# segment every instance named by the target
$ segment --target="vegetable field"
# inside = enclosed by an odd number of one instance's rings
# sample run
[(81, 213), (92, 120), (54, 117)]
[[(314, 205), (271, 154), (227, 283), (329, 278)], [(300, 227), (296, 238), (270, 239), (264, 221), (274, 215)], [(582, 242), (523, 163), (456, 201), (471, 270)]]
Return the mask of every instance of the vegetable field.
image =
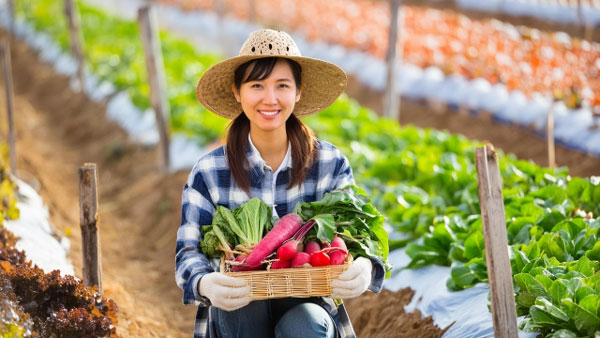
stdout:
[[(71, 77), (75, 77), (76, 61), (70, 57), (70, 35), (61, 0), (15, 1), (17, 37), (12, 47), (19, 176), (36, 187), (48, 207), (55, 236), (68, 238), (73, 244), (69, 255), (79, 276), (82, 254), (76, 169), (85, 162), (98, 162), (100, 214), (104, 294), (100, 296), (84, 289), (76, 279), (59, 280), (57, 274), (24, 265), (25, 258), (11, 248), (18, 242), (0, 227), (0, 289), (13, 289), (0, 304), (19, 304), (18, 313), (28, 313), (32, 292), (56, 301), (46, 305), (61, 315), (46, 325), (66, 328), (87, 310), (95, 320), (77, 329), (90, 336), (151, 337), (183, 337), (192, 334), (195, 308), (182, 306), (180, 291), (173, 281), (175, 236), (181, 213), (181, 190), (190, 168), (161, 172), (156, 168), (157, 146), (136, 141), (129, 127), (106, 115), (109, 109), (147, 122), (153, 109), (144, 53), (137, 22), (106, 11), (84, 1), (76, 1), (88, 81), (82, 93), (75, 90)], [(458, 295), (473, 288), (488, 288), (489, 280), (474, 151), (486, 143), (447, 131), (398, 123), (397, 119), (384, 118), (358, 101), (372, 101), (371, 90), (360, 93), (362, 84), (351, 81), (349, 90), (324, 111), (304, 119), (318, 137), (335, 145), (348, 157), (358, 186), (334, 192), (321, 202), (299, 204), (294, 211), (299, 219), (285, 221), (287, 237), (272, 247), (258, 245), (264, 233), (279, 224), (272, 221), (271, 207), (255, 199), (233, 210), (218, 206), (212, 225), (203, 227), (202, 250), (210, 257), (230, 256), (234, 269), (252, 269), (272, 255), (294, 267), (294, 255), (308, 253), (297, 265), (327, 266), (345, 262), (346, 255), (381, 258), (390, 284), (404, 271), (423, 272), (432, 267), (446, 266), (445, 289)], [(578, 166), (553, 168), (510, 154), (520, 149), (498, 150), (509, 257), (520, 334), (529, 337), (594, 337), (600, 334), (600, 169), (591, 169), (585, 178), (571, 174)], [(563, 103), (569, 114), (588, 108), (590, 124), (585, 131), (594, 140), (598, 114), (598, 44), (524, 27), (513, 28), (498, 21), (468, 19), (454, 12), (407, 6), (404, 12), (403, 61), (422, 69), (438, 68), (445, 77), (481, 78), (530, 98), (540, 94)], [(272, 1), (255, 1), (254, 21), (304, 35), (309, 44), (318, 41), (365, 53), (382, 60), (387, 49), (388, 4), (383, 1), (317, 2)], [(208, 67), (226, 57), (200, 48), (181, 35), (164, 28), (159, 35), (164, 60), (170, 133), (183, 137), (204, 153), (222, 143), (227, 120), (210, 113), (195, 98), (196, 82)], [(413, 308), (406, 310), (414, 291), (384, 285), (383, 295), (368, 294), (345, 302), (359, 337), (391, 337), (401, 330), (411, 337), (457, 337), (456, 329), (443, 327), (413, 300)], [(43, 333), (43, 319), (0, 321), (0, 336), (30, 337), (32, 328)], [(12, 183), (3, 179), (0, 190), (4, 202), (3, 219), (19, 218)], [(215, 1), (164, 1), (161, 6), (178, 6), (188, 11), (216, 12)], [(420, 100), (402, 106), (408, 116), (436, 114)], [(248, 19), (248, 8), (225, 1), (228, 18)], [(465, 118), (464, 129), (479, 129), (477, 116), (460, 116), (449, 107), (443, 118)], [(81, 310), (73, 310), (55, 294), (70, 289), (84, 300), (73, 300)], [(600, 158), (590, 152), (577, 155), (600, 168)], [(531, 132), (509, 124), (501, 125), (524, 135)], [(390, 311), (364, 305), (366, 299)], [(399, 265), (398, 254), (407, 256), (406, 264)], [(6, 21), (0, 37), (9, 37)], [(470, 327), (457, 325), (465, 335)], [(390, 318), (376, 325), (376, 318)], [(171, 154), (184, 159), (185, 152)], [(311, 240), (318, 248), (308, 249)], [(473, 324), (473, 338), (479, 333)], [(564, 148), (563, 153), (578, 151)]]

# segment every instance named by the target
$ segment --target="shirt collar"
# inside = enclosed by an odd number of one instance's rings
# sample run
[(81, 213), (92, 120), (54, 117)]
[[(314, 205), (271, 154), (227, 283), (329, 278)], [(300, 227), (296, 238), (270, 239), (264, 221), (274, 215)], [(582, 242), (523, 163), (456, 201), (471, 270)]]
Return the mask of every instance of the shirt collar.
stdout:
[[(267, 165), (260, 154), (258, 150), (254, 145), (252, 141), (249, 132), (248, 137), (249, 150), (247, 153), (247, 157), (249, 164), (251, 168), (260, 167), (258, 168), (264, 169)], [(279, 171), (292, 167), (291, 145), (288, 141), (288, 145), (287, 149), (286, 154), (280, 166)]]

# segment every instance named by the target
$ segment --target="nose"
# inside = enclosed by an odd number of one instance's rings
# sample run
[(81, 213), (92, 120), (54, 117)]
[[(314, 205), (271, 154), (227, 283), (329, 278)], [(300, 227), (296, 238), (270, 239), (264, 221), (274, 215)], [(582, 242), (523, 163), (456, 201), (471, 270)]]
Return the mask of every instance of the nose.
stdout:
[(275, 104), (277, 103), (277, 99), (275, 89), (274, 87), (267, 87), (265, 91), (265, 96), (263, 100), (265, 104)]

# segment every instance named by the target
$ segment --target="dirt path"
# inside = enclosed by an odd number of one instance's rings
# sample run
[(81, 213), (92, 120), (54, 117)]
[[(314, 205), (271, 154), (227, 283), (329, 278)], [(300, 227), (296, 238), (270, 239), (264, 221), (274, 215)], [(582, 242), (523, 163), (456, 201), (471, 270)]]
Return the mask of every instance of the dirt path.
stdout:
[(182, 172), (161, 176), (155, 166), (155, 149), (145, 149), (128, 141), (126, 135), (116, 124), (105, 119), (106, 106), (92, 102), (82, 95), (71, 92), (67, 78), (56, 75), (49, 66), (41, 63), (20, 41), (13, 48), (13, 56), (18, 163), (23, 179), (30, 181), (35, 177), (39, 191), (50, 211), (50, 220), (58, 232), (71, 233), (72, 248), (70, 254), (77, 275), (81, 276), (81, 255), (77, 169), (85, 162), (95, 162), (98, 166), (98, 181), (100, 210), (99, 229), (102, 247), (103, 279), (105, 295), (115, 300), (120, 308), (119, 314), (118, 333), (123, 337), (189, 337), (193, 329), (194, 307), (184, 307), (180, 302), (181, 294), (173, 280), (175, 234), (179, 220), (179, 195), (187, 174)]

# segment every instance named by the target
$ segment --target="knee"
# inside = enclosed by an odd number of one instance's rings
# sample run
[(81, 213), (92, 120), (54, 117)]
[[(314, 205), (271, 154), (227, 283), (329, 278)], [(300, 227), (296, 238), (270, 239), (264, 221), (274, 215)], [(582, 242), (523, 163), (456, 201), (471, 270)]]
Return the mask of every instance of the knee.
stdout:
[(304, 303), (294, 307), (287, 312), (285, 314), (276, 325), (275, 332), (277, 338), (310, 338), (314, 337), (323, 338), (333, 338), (335, 333), (334, 324), (329, 314), (319, 305), (312, 303)]

